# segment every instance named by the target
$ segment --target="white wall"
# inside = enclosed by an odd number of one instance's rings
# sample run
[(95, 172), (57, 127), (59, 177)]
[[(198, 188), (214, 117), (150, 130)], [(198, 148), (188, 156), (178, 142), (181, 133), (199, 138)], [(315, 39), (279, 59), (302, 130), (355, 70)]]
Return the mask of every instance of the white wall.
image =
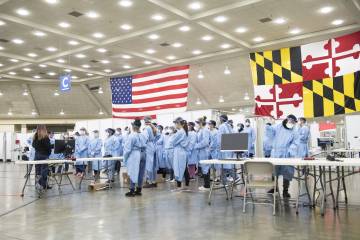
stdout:
[(360, 149), (360, 130), (359, 126), (360, 120), (360, 115), (351, 115), (345, 117), (346, 135), (346, 141), (345, 143), (346, 147), (352, 148), (355, 149)]

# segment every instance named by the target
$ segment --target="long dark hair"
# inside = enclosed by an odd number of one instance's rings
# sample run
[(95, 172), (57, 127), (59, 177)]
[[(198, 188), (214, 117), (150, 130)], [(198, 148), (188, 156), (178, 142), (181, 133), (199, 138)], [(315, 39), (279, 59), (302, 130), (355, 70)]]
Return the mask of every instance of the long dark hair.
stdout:
[(189, 133), (187, 122), (186, 120), (182, 120), (180, 123), (184, 130), (187, 136), (188, 136), (188, 131)]
[(35, 135), (33, 137), (34, 141), (35, 139), (37, 140), (41, 140), (45, 138), (48, 138), (48, 132), (45, 125), (38, 125), (36, 131)]

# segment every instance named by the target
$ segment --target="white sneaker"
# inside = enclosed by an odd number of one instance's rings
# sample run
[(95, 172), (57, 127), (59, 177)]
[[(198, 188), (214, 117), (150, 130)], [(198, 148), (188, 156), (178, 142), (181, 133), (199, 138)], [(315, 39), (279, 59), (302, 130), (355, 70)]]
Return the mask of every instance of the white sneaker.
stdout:
[(170, 177), (169, 179), (166, 179), (165, 182), (170, 182), (171, 181)]
[(227, 181), (229, 182), (233, 182), (234, 181), (233, 177), (227, 177)]
[(203, 186), (202, 186), (198, 188), (199, 191), (206, 192), (210, 191), (210, 188), (206, 188)]
[(175, 181), (175, 179), (170, 180), (171, 183), (174, 183)]

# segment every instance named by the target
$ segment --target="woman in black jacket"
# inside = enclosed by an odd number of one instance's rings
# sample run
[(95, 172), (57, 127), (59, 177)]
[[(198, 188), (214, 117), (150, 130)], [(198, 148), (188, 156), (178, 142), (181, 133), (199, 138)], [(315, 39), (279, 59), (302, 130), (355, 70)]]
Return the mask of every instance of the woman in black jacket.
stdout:
[[(38, 124), (36, 133), (34, 134), (32, 146), (34, 147), (35, 151), (35, 160), (46, 160), (50, 157), (52, 147), (49, 139), (47, 130), (45, 125), (39, 125)], [(42, 164), (38, 165), (35, 165), (36, 175), (36, 186), (37, 190), (42, 190), (47, 188), (47, 178), (49, 169), (47, 164)]]

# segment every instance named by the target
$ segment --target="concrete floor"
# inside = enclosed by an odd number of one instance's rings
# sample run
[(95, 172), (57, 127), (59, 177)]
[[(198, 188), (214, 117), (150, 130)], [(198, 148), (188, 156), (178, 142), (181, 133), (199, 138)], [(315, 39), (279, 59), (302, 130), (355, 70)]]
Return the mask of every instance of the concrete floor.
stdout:
[[(272, 216), (271, 207), (265, 206), (247, 207), (247, 213), (242, 213), (242, 201), (238, 198), (230, 201), (226, 201), (223, 194), (217, 193), (212, 206), (207, 205), (207, 194), (195, 192), (177, 193), (170, 192), (171, 184), (161, 184), (157, 190), (145, 190), (142, 197), (128, 199), (124, 197), (125, 188), (116, 188), (109, 191), (93, 192), (72, 192), (69, 187), (64, 187), (64, 194), (59, 196), (57, 190), (50, 190), (47, 197), (40, 200), (34, 197), (34, 192), (30, 189), (24, 198), (18, 197), (24, 180), (24, 171), (13, 164), (0, 163), (0, 240), (15, 239), (52, 239), (66, 240), (77, 239), (148, 239), (249, 239), (348, 239), (359, 239), (360, 233), (359, 223), (360, 219), (360, 206), (342, 207), (338, 212), (328, 209), (324, 218), (320, 216), (318, 208), (312, 211), (307, 208), (301, 208), (298, 217), (292, 204), (282, 207), (276, 216)], [(196, 189), (197, 183), (192, 181), (192, 188)]]

